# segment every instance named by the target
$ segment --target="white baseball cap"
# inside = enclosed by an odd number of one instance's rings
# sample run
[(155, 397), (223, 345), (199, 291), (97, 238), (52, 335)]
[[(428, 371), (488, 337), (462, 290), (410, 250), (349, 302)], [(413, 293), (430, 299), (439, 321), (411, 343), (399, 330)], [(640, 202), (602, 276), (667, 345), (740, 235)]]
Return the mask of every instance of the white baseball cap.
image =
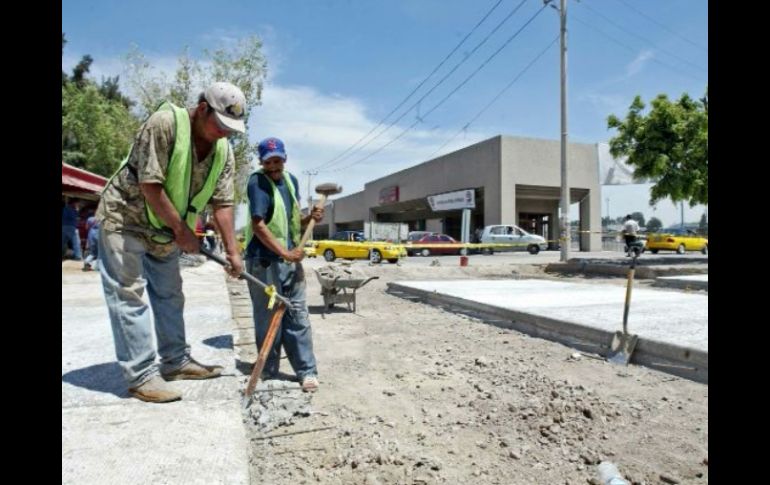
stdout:
[(208, 104), (215, 112), (219, 121), (226, 127), (231, 130), (241, 133), (245, 133), (245, 125), (244, 121), (245, 117), (246, 102), (244, 94), (239, 88), (232, 84), (227, 82), (215, 82), (205, 90), (203, 94)]

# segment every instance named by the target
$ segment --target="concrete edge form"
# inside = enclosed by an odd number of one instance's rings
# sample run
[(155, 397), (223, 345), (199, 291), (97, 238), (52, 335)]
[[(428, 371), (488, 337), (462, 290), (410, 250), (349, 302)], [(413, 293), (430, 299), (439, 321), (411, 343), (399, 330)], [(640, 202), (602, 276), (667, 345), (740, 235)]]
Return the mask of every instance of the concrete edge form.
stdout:
[[(557, 263), (550, 263), (545, 266), (545, 271), (551, 273), (578, 273), (625, 277), (628, 272), (628, 265), (616, 265), (597, 263), (591, 263), (584, 261), (573, 261), (575, 262)], [(688, 274), (708, 274), (708, 268), (681, 268), (646, 266), (638, 265), (635, 269), (635, 278), (646, 279), (654, 279), (661, 276), (668, 276)]]
[[(462, 298), (414, 288), (391, 282), (387, 284), (389, 293), (403, 298), (419, 300), (430, 304), (472, 311), (495, 320), (493, 324), (501, 327), (515, 330), (531, 336), (561, 343), (579, 350), (598, 354), (607, 357), (614, 333), (563, 320), (558, 320), (513, 310), (493, 306)], [(640, 337), (630, 362), (708, 385), (708, 353), (700, 350), (678, 346)]]
[(658, 276), (652, 286), (659, 287), (678, 288), (688, 290), (704, 290), (708, 291), (708, 281), (689, 280), (661, 278)]

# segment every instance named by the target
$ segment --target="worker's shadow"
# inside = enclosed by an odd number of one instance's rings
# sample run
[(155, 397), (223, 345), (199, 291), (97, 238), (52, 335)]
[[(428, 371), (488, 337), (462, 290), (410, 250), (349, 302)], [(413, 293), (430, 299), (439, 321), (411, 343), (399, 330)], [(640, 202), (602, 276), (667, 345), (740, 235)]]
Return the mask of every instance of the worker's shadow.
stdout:
[(332, 313), (354, 313), (346, 305), (342, 304), (343, 305), (335, 305), (328, 309), (326, 305), (308, 305), (308, 313), (314, 315), (322, 315)]
[(219, 349), (233, 349), (233, 338), (231, 334), (226, 334), (213, 337), (203, 340), (202, 343), (211, 347)]
[(106, 363), (98, 364), (68, 372), (62, 375), (62, 380), (66, 383), (93, 391), (113, 394), (118, 397), (125, 398), (129, 397), (124, 379), (119, 366), (117, 362)]
[[(254, 364), (253, 362), (249, 362), (236, 358), (235, 366), (237, 371), (246, 376), (250, 376), (253, 370)], [(295, 382), (298, 381), (297, 376), (280, 371), (276, 375), (271, 377), (271, 379), (278, 380), (282, 380)], [(286, 358), (283, 355), (282, 358)], [(261, 379), (266, 376), (262, 376)]]

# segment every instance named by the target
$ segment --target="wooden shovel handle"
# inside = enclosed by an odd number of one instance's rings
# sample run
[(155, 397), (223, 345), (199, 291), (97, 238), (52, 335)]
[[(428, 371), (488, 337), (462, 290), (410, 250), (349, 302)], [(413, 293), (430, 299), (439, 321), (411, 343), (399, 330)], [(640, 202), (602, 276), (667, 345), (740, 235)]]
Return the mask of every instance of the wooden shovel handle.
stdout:
[(273, 314), (269, 323), (268, 330), (259, 352), (257, 361), (254, 366), (244, 394), (249, 398), (253, 393), (261, 375), (263, 369), (265, 365), (268, 354), (272, 348), (275, 338), (283, 316), (286, 310), (286, 306), (279, 300), (277, 309)]

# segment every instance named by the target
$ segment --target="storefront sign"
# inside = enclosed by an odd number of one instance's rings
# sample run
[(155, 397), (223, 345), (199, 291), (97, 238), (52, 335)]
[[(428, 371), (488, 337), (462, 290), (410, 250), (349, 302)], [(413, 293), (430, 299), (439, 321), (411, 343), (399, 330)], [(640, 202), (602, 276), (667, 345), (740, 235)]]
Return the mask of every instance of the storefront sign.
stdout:
[(379, 197), (379, 203), (380, 205), (397, 202), (399, 201), (399, 186), (390, 186), (384, 188), (380, 190)]
[(464, 190), (429, 196), (427, 198), (432, 210), (435, 211), (440, 211), (462, 209), (475, 209), (475, 192), (473, 188)]

